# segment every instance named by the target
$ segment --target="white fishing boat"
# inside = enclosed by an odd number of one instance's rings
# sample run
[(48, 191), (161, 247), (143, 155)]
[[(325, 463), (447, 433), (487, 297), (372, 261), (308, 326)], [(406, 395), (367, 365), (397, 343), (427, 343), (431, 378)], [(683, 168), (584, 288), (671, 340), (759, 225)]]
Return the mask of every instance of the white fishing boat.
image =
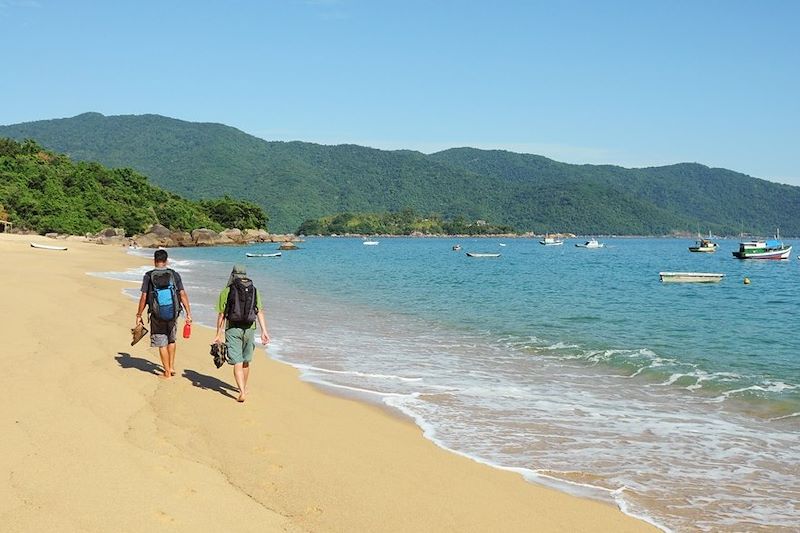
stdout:
[(718, 246), (717, 244), (707, 239), (699, 239), (695, 245), (688, 248), (690, 252), (712, 253), (716, 251)]
[(540, 244), (546, 246), (556, 246), (563, 245), (564, 241), (554, 237), (550, 237), (549, 234), (546, 234), (543, 240), (538, 241)]
[(379, 243), (379, 241), (376, 241), (366, 240), (362, 242), (363, 245), (368, 246), (377, 246)]
[(591, 239), (582, 243), (576, 243), (575, 246), (581, 248), (596, 249), (605, 247), (605, 244), (599, 242), (594, 238)]
[(698, 231), (698, 239), (694, 246), (690, 246), (689, 249), (690, 252), (713, 253), (717, 250), (718, 244), (712, 241), (710, 231), (707, 239), (700, 236)]
[(50, 250), (65, 251), (69, 248), (66, 247), (40, 244), (31, 242), (30, 245), (31, 247), (39, 249)]
[(501, 254), (499, 253), (488, 253), (470, 252), (466, 252), (467, 257), (478, 258), (496, 258), (501, 256)]
[(246, 253), (247, 258), (248, 257), (255, 258), (268, 258), (281, 257), (281, 252), (277, 252), (275, 253)]
[(777, 230), (775, 239), (763, 241), (750, 241), (740, 242), (740, 247), (738, 251), (732, 252), (733, 256), (739, 259), (766, 259), (781, 260), (789, 258), (792, 250), (792, 246), (784, 244), (780, 239), (779, 232)]
[(660, 281), (665, 282), (696, 283), (716, 283), (720, 281), (724, 278), (725, 274), (721, 273), (691, 272), (659, 272)]

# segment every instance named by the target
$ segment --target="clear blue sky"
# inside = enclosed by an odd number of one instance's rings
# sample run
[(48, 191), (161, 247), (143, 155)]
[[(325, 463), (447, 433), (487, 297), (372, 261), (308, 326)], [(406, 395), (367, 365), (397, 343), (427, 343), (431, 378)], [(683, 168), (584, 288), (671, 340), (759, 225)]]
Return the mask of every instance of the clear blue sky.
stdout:
[(429, 152), (456, 146), (498, 148), (541, 154), (561, 161), (645, 166), (691, 161), (733, 169), (761, 178), (800, 185), (800, 0), (579, 2), (402, 0), (136, 1), (0, 0), (0, 124), (73, 116), (91, 110), (108, 115), (155, 113), (191, 121), (222, 122), (268, 140), (303, 140), (329, 144), (354, 143), (383, 148), (409, 148)]

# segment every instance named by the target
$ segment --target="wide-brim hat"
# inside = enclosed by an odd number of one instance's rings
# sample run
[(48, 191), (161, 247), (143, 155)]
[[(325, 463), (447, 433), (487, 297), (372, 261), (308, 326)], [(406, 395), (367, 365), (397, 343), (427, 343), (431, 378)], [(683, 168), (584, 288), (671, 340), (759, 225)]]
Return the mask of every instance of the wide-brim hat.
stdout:
[(232, 270), (228, 280), (227, 287), (231, 285), (235, 279), (240, 278), (246, 278), (247, 274), (246, 267), (241, 264), (235, 264)]

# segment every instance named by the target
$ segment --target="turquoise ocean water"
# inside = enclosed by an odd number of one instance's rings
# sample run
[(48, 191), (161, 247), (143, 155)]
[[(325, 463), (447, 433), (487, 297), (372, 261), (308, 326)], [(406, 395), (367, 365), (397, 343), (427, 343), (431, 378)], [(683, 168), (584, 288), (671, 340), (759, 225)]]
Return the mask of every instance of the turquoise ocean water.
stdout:
[[(800, 311), (800, 246), (788, 261), (739, 261), (730, 256), (738, 242), (722, 239), (717, 254), (688, 253), (689, 239), (605, 239), (606, 249), (576, 249), (573, 239), (561, 247), (545, 247), (530, 239), (381, 239), (379, 246), (363, 246), (357, 238), (310, 239), (279, 259), (245, 259), (245, 252), (273, 252), (277, 245), (169, 250), (173, 264), (183, 274), (198, 320), (212, 324), (214, 300), (233, 263), (245, 263), (262, 292), (274, 342), (267, 353), (302, 369), (304, 378), (330, 389), (395, 408), (410, 416), (436, 444), (496, 466), (516, 470), (530, 480), (614, 503), (627, 512), (674, 531), (796, 531), (800, 520)], [(658, 271), (725, 272), (721, 284), (660, 284)], [(498, 259), (469, 259), (464, 251), (501, 252)], [(139, 270), (112, 276), (139, 280), (148, 259)], [(464, 247), (460, 253), (450, 249), (457, 241)]]

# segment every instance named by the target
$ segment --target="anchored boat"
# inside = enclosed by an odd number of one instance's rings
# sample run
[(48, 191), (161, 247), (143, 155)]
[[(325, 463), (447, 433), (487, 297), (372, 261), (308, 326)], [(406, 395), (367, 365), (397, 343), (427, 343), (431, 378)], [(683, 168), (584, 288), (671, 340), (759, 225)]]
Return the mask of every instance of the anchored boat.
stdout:
[(753, 241), (741, 242), (739, 250), (732, 252), (733, 256), (739, 259), (774, 259), (779, 260), (784, 259), (788, 259), (792, 250), (792, 245), (785, 245), (780, 239), (779, 232), (776, 232), (776, 238), (772, 240), (762, 241)]
[(550, 237), (549, 234), (546, 234), (543, 240), (540, 240), (539, 243), (546, 246), (554, 246), (563, 245), (564, 241), (554, 237)]
[(721, 273), (688, 272), (659, 272), (660, 281), (665, 282), (682, 282), (705, 283), (715, 283), (721, 281), (725, 274)]
[(694, 246), (690, 246), (689, 249), (690, 252), (695, 252), (712, 253), (717, 250), (718, 244), (713, 242), (708, 239), (699, 239)]
[(606, 244), (598, 242), (595, 238), (593, 238), (583, 243), (576, 243), (575, 246), (581, 248), (596, 249), (603, 248)]
[(466, 252), (467, 257), (478, 258), (495, 258), (500, 257), (501, 253), (482, 253), (470, 252)]
[(248, 257), (255, 258), (266, 258), (281, 257), (281, 252), (277, 252), (275, 253), (246, 253), (247, 258)]

